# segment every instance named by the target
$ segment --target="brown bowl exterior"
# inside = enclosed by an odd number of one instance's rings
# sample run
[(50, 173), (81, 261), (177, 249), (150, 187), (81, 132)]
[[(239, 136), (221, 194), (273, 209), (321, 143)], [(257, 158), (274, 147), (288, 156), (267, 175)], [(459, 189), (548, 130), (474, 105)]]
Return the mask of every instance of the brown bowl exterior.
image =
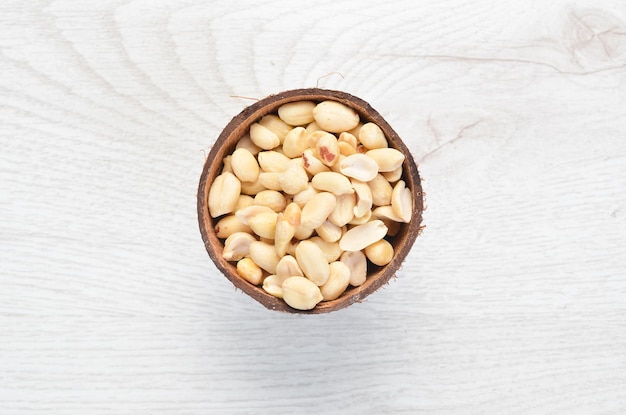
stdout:
[[(198, 218), (200, 230), (207, 252), (217, 267), (234, 285), (269, 309), (292, 313), (318, 314), (338, 310), (362, 300), (386, 283), (397, 272), (412, 246), (421, 229), (423, 206), (422, 187), (417, 167), (408, 149), (397, 134), (378, 112), (373, 109), (368, 103), (354, 96), (340, 91), (311, 88), (287, 91), (269, 96), (249, 106), (231, 120), (222, 132), (213, 146), (206, 160), (200, 179), (197, 197)], [(313, 310), (305, 311), (293, 309), (282, 300), (267, 293), (260, 287), (252, 285), (237, 274), (235, 264), (222, 259), (223, 242), (216, 236), (214, 227), (217, 220), (211, 217), (208, 210), (208, 193), (213, 180), (221, 171), (223, 159), (234, 151), (236, 144), (248, 131), (251, 125), (265, 115), (276, 112), (281, 105), (291, 102), (303, 100), (319, 102), (326, 100), (332, 100), (342, 103), (355, 110), (361, 118), (362, 122), (374, 122), (382, 129), (388, 140), (390, 146), (402, 152), (405, 156), (403, 167), (403, 179), (412, 192), (414, 202), (411, 222), (401, 225), (400, 231), (393, 237), (388, 239), (395, 249), (393, 260), (385, 266), (377, 267), (368, 262), (368, 276), (366, 282), (358, 287), (349, 287), (347, 291), (336, 300), (320, 302)]]

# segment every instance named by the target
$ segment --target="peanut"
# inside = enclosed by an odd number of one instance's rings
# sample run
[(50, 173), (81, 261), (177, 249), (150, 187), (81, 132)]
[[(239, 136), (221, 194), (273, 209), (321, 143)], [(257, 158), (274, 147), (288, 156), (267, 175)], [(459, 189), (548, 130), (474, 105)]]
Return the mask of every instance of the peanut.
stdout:
[(401, 166), (392, 171), (382, 173), (383, 176), (388, 182), (393, 183), (397, 182), (401, 177), (402, 175), (402, 168)]
[(229, 155), (225, 157), (223, 161), (223, 167), (221, 172), (222, 174), (226, 172), (233, 173), (232, 164), (232, 155)]
[(258, 205), (252, 205), (245, 208), (239, 210), (234, 214), (243, 224), (248, 225), (251, 218), (257, 215), (264, 213), (271, 213), (275, 214), (275, 212), (270, 208), (266, 206)]
[(349, 156), (355, 154), (356, 154), (356, 148), (351, 146), (349, 143), (345, 142), (338, 142), (338, 146), (340, 154), (345, 156)]
[(372, 205), (372, 194), (369, 186), (366, 183), (352, 178), (351, 183), (356, 193), (357, 197), (357, 203), (354, 209), (354, 217), (361, 218), (369, 212), (367, 211), (371, 211)]
[(351, 134), (355, 137), (358, 137), (360, 132), (361, 127), (362, 129), (363, 124), (359, 122), (356, 127), (346, 132)]
[(318, 286), (323, 285), (327, 280), (329, 276), (329, 265), (327, 261), (324, 252), (313, 242), (306, 240), (300, 243), (296, 249), (296, 259), (305, 276)]
[(241, 259), (249, 254), (249, 247), (251, 243), (256, 241), (256, 238), (252, 235), (248, 233), (242, 232), (236, 232), (228, 237), (225, 242), (222, 257), (228, 261), (236, 261)]
[(373, 217), (391, 220), (397, 222), (403, 222), (402, 218), (398, 217), (393, 210), (392, 206), (388, 205), (384, 206), (380, 206), (373, 210)]
[(276, 212), (281, 212), (287, 207), (287, 202), (285, 196), (281, 193), (277, 191), (273, 190), (263, 190), (255, 195), (254, 200), (254, 204), (268, 207)]
[(350, 277), (351, 275), (350, 270), (346, 264), (337, 260), (329, 265), (330, 270), (328, 279), (326, 283), (319, 287), (324, 301), (336, 300), (347, 288), (350, 283)]
[(258, 147), (264, 150), (270, 150), (280, 145), (280, 140), (278, 136), (273, 132), (266, 127), (258, 123), (253, 123), (250, 127), (250, 137), (252, 142)]
[(296, 127), (289, 132), (285, 138), (282, 146), (284, 154), (288, 157), (292, 158), (301, 156), (304, 151), (308, 148), (308, 134), (303, 127)]
[(364, 154), (356, 153), (345, 157), (339, 164), (340, 172), (346, 176), (356, 179), (363, 182), (368, 182), (374, 179), (378, 173), (378, 164), (371, 158)]
[(356, 287), (362, 285), (366, 281), (367, 273), (367, 260), (365, 254), (361, 251), (350, 251), (344, 252), (341, 256), (340, 261), (347, 265), (350, 271), (350, 285)]
[(208, 205), (211, 216), (215, 218), (233, 211), (237, 203), (241, 190), (241, 183), (233, 173), (225, 172), (215, 178), (209, 190), (208, 199)]
[(343, 252), (340, 248), (338, 242), (328, 242), (323, 239), (319, 236), (315, 236), (308, 239), (308, 240), (316, 244), (322, 251), (325, 254), (327, 262), (330, 263), (336, 261), (340, 257)]
[(252, 234), (253, 233), (250, 227), (240, 221), (235, 214), (225, 216), (217, 222), (214, 229), (218, 238), (224, 239), (237, 232), (244, 232)]
[(274, 246), (265, 242), (259, 241), (250, 242), (249, 249), (249, 254), (252, 260), (261, 268), (271, 274), (276, 274), (276, 267), (280, 259), (276, 253)]
[(318, 123), (314, 121), (310, 123), (305, 128), (308, 134), (310, 134), (316, 131), (321, 131), (322, 129), (318, 124)]
[(241, 182), (240, 186), (240, 190), (242, 194), (249, 195), (255, 195), (259, 192), (267, 189), (261, 182), (260, 177), (260, 173), (259, 176), (254, 182)]
[(249, 134), (247, 134), (238, 141), (236, 145), (236, 149), (243, 148), (247, 149), (252, 155), (256, 156), (262, 149), (254, 144), (251, 139)]
[(326, 220), (319, 226), (315, 230), (320, 237), (326, 241), (331, 242), (335, 242), (339, 240), (342, 236), (342, 228)]
[(383, 266), (389, 264), (393, 258), (394, 252), (393, 246), (385, 239), (382, 239), (366, 247), (364, 251), (367, 258), (374, 264), (379, 266)]
[(254, 233), (263, 238), (273, 239), (275, 237), (277, 217), (277, 213), (273, 211), (269, 212), (260, 213), (252, 217), (248, 221), (248, 226), (252, 229)]
[(307, 239), (311, 237), (314, 231), (314, 228), (307, 227), (302, 225), (301, 225), (297, 227), (296, 228), (294, 235), (294, 239), (295, 238), (302, 241)]
[[(258, 181), (263, 188), (262, 190), (266, 189), (280, 191), (282, 190), (282, 186), (280, 185), (279, 178), (280, 172), (265, 172), (261, 171), (259, 175)], [(261, 190), (257, 190), (254, 194), (258, 193)]]
[(299, 192), (293, 196), (293, 202), (302, 208), (312, 197), (319, 193), (319, 191), (313, 187), (309, 182), (307, 188)]
[(243, 258), (237, 262), (236, 270), (239, 275), (243, 278), (249, 282), (254, 285), (259, 285), (263, 280), (263, 273), (261, 269), (252, 259), (248, 258)]
[(281, 144), (282, 144), (286, 136), (290, 131), (293, 127), (286, 123), (276, 115), (270, 114), (262, 117), (258, 123), (265, 127), (276, 135), (279, 139)]
[(388, 228), (387, 233), (388, 236), (395, 236), (399, 231), (401, 227), (401, 222), (399, 221), (395, 221), (385, 217), (378, 215), (379, 216), (374, 216), (374, 213), (372, 216), (376, 218), (382, 220), (385, 225)]
[(374, 220), (364, 224), (356, 226), (346, 232), (342, 237), (339, 243), (342, 250), (347, 251), (360, 251), (369, 245), (382, 239), (387, 234), (387, 228), (381, 220)]
[(296, 225), (295, 225), (289, 221), (282, 212), (278, 214), (276, 223), (275, 228), (274, 243), (276, 250), (277, 255), (280, 257), (284, 256), (286, 254), (290, 241), (294, 237), (296, 229)]
[(235, 150), (231, 157), (231, 165), (233, 172), (241, 182), (254, 182), (257, 180), (260, 170), (257, 160), (251, 152), (244, 148), (240, 148)]
[(354, 216), (352, 220), (347, 224), (351, 225), (361, 225), (366, 223), (370, 221), (372, 214), (372, 210), (367, 210), (363, 216), (359, 217)]
[(282, 285), (285, 280), (275, 275), (268, 275), (263, 281), (262, 287), (264, 291), (275, 297), (283, 299), (283, 292)]
[(285, 280), (282, 285), (282, 293), (284, 301), (290, 306), (299, 310), (309, 310), (314, 308), (323, 298), (323, 297), (318, 286), (306, 278), (298, 276), (293, 276)]
[(368, 150), (365, 154), (373, 159), (377, 163), (379, 172), (391, 172), (401, 167), (405, 157), (401, 152), (395, 149), (391, 148), (380, 148), (376, 149)]
[(340, 164), (346, 157), (346, 156), (340, 153), (337, 155), (336, 162), (331, 166), (330, 167), (331, 171), (334, 172), (342, 174), (340, 170)]
[(335, 136), (329, 133), (321, 131), (319, 131), (312, 134), (310, 137), (314, 142), (314, 149), (316, 157), (324, 164), (327, 166), (333, 166), (337, 160), (339, 153), (339, 149), (337, 140)]
[(413, 201), (411, 191), (405, 187), (405, 182), (402, 180), (398, 181), (393, 190), (391, 198), (391, 206), (393, 211), (403, 222), (408, 223), (411, 218), (413, 207)]
[(333, 172), (321, 172), (314, 175), (312, 179), (311, 184), (318, 190), (330, 192), (336, 195), (348, 194), (355, 192), (348, 178), (339, 173)]
[(264, 172), (281, 172), (286, 170), (290, 165), (290, 159), (286, 156), (275, 150), (268, 151), (264, 151), (260, 152), (257, 156), (260, 167)]
[(300, 226), (301, 222), (301, 208), (296, 203), (292, 202), (287, 205), (284, 211), (284, 217), (288, 222), (294, 226)]
[(342, 132), (339, 136), (338, 141), (339, 143), (344, 142), (351, 146), (356, 152), (357, 144), (357, 140), (355, 136), (349, 132)]
[(350, 194), (343, 194), (336, 197), (336, 205), (335, 209), (331, 213), (328, 218), (329, 221), (338, 226), (343, 226), (350, 222), (354, 217), (354, 211), (356, 204), (356, 193)]
[(390, 205), (391, 203), (392, 187), (380, 172), (374, 179), (368, 182), (372, 195), (373, 204), (377, 206), (383, 206)]
[(294, 195), (306, 189), (308, 185), (308, 175), (302, 166), (292, 162), (289, 167), (278, 175), (278, 182), (284, 192), (291, 195)]
[(238, 199), (235, 207), (234, 210), (235, 211), (245, 208), (254, 204), (254, 198), (248, 195), (242, 194), (241, 194)]
[(351, 130), (357, 126), (359, 122), (359, 116), (353, 109), (345, 105), (335, 101), (324, 101), (316, 105), (312, 112), (315, 120), (321, 128), (329, 132), (338, 133)]
[(365, 124), (360, 128), (358, 137), (360, 142), (368, 149), (388, 148), (388, 144), (384, 134), (378, 125), (370, 122)]
[(327, 166), (323, 164), (320, 160), (315, 157), (313, 150), (307, 149), (302, 153), (303, 161), (303, 165), (307, 172), (311, 174), (311, 175), (315, 175), (321, 172), (328, 172), (331, 170)]
[(326, 192), (321, 192), (311, 198), (302, 209), (300, 221), (302, 226), (309, 229), (314, 229), (320, 226), (328, 217), (335, 208), (336, 202), (336, 198), (332, 193)]
[(287, 254), (288, 254), (295, 257), (295, 251), (300, 242), (301, 241), (294, 238), (289, 243), (287, 249)]
[(285, 279), (294, 276), (304, 276), (303, 272), (300, 267), (295, 257), (287, 255), (282, 257), (277, 265), (276, 270), (276, 275), (280, 278)]
[(316, 104), (311, 101), (300, 101), (298, 102), (293, 102), (285, 104), (278, 108), (278, 116), (286, 123), (295, 126), (299, 126), (308, 124), (314, 121), (313, 110)]

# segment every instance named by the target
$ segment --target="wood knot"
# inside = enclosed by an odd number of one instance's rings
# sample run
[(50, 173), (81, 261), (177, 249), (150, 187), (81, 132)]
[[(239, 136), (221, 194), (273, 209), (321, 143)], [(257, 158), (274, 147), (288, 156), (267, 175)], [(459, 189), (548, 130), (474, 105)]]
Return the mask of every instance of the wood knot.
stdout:
[(574, 62), (585, 69), (598, 69), (612, 63), (626, 63), (626, 25), (621, 19), (605, 10), (593, 9), (589, 10), (575, 10), (570, 13), (566, 28), (566, 37)]

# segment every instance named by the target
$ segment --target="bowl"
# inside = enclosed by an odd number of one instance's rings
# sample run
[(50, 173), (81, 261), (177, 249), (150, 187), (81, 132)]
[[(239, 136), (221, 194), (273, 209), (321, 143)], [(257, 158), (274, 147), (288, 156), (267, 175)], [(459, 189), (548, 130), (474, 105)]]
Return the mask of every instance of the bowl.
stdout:
[[(422, 214), (424, 207), (421, 182), (417, 167), (411, 154), (399, 136), (377, 111), (372, 108), (366, 101), (342, 91), (313, 88), (287, 91), (268, 96), (245, 108), (228, 123), (210, 150), (201, 174), (197, 196), (197, 207), (200, 232), (208, 255), (222, 274), (236, 287), (269, 309), (292, 313), (318, 314), (339, 310), (361, 301), (387, 283), (398, 271), (421, 231)], [(394, 246), (394, 257), (386, 266), (376, 266), (368, 261), (368, 274), (366, 282), (357, 287), (350, 286), (339, 298), (329, 301), (321, 301), (314, 309), (305, 311), (295, 309), (286, 304), (284, 300), (273, 296), (264, 291), (262, 287), (253, 285), (238, 275), (235, 264), (222, 259), (223, 243), (216, 235), (215, 226), (217, 220), (209, 214), (207, 198), (212, 181), (221, 173), (224, 158), (233, 152), (238, 141), (247, 134), (250, 126), (264, 116), (276, 112), (281, 105), (292, 102), (305, 100), (319, 102), (327, 100), (337, 101), (351, 108), (358, 113), (362, 122), (374, 122), (383, 130), (389, 145), (405, 155), (402, 178), (413, 195), (413, 209), (410, 222), (401, 224), (400, 229), (395, 236), (385, 238)]]

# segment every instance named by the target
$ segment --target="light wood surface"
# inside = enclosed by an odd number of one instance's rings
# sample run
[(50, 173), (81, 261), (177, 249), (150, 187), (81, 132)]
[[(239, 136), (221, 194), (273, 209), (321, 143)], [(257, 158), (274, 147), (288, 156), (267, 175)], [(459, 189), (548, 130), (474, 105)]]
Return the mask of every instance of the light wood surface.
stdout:
[[(0, 327), (0, 414), (622, 414), (626, 412), (626, 5), (622, 0), (550, 1), (261, 1), (257, 2), (158, 0), (104, 1), (0, 1)], [(400, 133), (418, 162), (428, 205), (424, 218), (425, 229), (395, 280), (360, 304), (324, 316), (287, 315), (269, 311), (238, 291), (217, 271), (204, 250), (197, 225), (196, 192), (204, 156), (226, 123), (251, 101), (237, 96), (260, 98), (283, 90), (316, 86), (346, 91), (367, 101)]]

